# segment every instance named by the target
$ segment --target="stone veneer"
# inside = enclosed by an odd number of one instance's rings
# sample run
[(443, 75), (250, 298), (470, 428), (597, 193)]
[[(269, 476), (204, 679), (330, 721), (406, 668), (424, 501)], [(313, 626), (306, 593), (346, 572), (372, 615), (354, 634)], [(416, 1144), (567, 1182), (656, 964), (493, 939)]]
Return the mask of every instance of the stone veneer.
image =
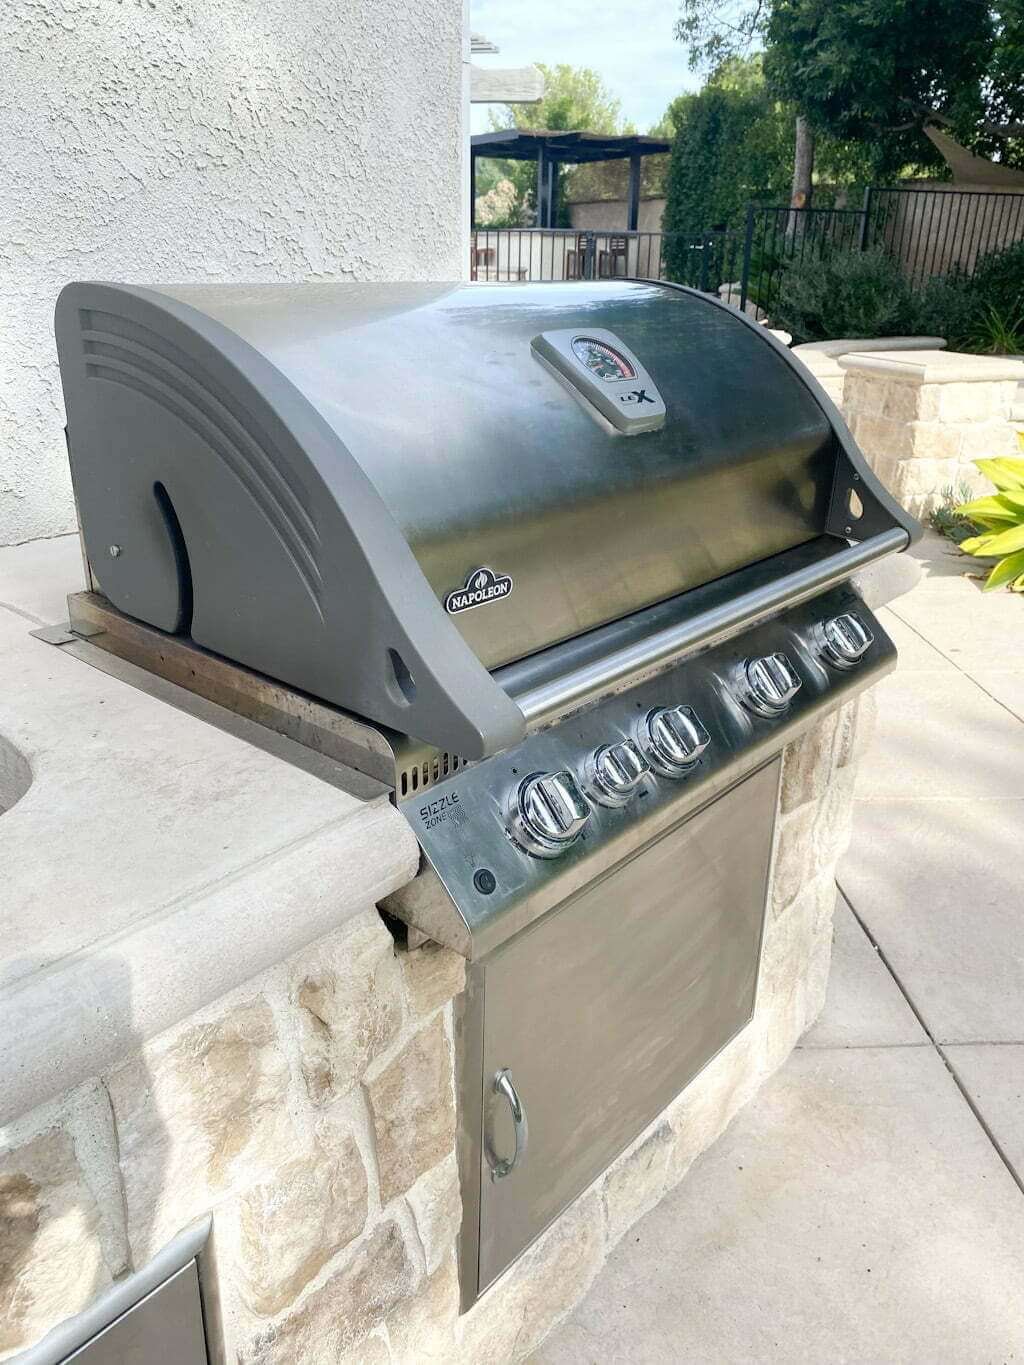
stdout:
[(829, 397), (841, 409), (843, 404), (846, 373), (839, 360), (849, 354), (905, 352), (910, 351), (939, 351), (945, 349), (946, 343), (942, 337), (921, 337), (891, 336), (883, 338), (838, 338), (827, 341), (800, 343), (792, 348), (793, 356), (812, 372)]
[(25, 1347), (131, 1269), (140, 1266), (178, 1230), (207, 1211), (213, 1213), (212, 1261), (225, 1359), (233, 1365), (319, 1365), (328, 1362), (511, 1362), (524, 1358), (581, 1299), (619, 1237), (675, 1184), (788, 1054), (824, 1002), (830, 957), (835, 865), (848, 840), (854, 775), (870, 696), (827, 718), (786, 750), (756, 1017), (467, 1315), (459, 1317), (455, 1249), (460, 1210), (456, 1165), (452, 1000), (464, 982), (463, 960), (434, 945), (410, 953), (396, 945), (372, 905), (345, 926), (124, 1058), (114, 1069), (22, 1118), (0, 1136), (0, 1360)]
[(843, 414), (858, 445), (886, 487), (905, 508), (923, 518), (944, 500), (948, 490), (966, 485), (977, 495), (993, 491), (973, 462), (979, 458), (1019, 454), (1012, 415), (1019, 381), (1024, 379), (1024, 364), (1016, 360), (943, 351), (903, 351), (899, 352), (842, 355), (837, 362), (845, 374), (842, 390)]

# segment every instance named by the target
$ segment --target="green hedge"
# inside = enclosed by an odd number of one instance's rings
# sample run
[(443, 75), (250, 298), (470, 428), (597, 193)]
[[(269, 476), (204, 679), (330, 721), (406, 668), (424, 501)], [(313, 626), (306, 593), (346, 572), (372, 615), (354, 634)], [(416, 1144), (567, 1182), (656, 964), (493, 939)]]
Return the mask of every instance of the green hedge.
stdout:
[(973, 291), (981, 306), (994, 308), (1009, 315), (1019, 315), (1024, 307), (1024, 242), (1020, 242), (1001, 251), (987, 255), (978, 263), (971, 283)]
[(800, 342), (906, 333), (911, 313), (910, 292), (898, 263), (884, 251), (825, 251), (818, 256), (785, 262), (771, 317), (775, 325), (789, 332)]
[(935, 335), (944, 337), (952, 349), (1006, 352), (1024, 352), (1024, 241), (981, 259), (972, 278), (957, 273), (912, 285), (896, 260), (883, 250), (824, 250), (816, 256), (787, 261), (771, 311), (773, 324), (792, 333), (796, 342), (890, 335)]

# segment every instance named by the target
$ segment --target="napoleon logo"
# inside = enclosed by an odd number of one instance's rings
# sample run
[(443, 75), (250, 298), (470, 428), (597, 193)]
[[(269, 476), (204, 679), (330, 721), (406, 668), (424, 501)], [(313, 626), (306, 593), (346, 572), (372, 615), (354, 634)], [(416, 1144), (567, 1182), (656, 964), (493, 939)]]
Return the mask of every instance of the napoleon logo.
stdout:
[(646, 389), (641, 388), (620, 396), (619, 402), (638, 405), (644, 403), (649, 403), (654, 404), (655, 400), (647, 394)]
[(450, 614), (455, 614), (508, 596), (514, 587), (512, 577), (505, 575), (498, 575), (489, 567), (481, 567), (470, 571), (463, 586), (448, 593), (444, 602), (445, 611)]

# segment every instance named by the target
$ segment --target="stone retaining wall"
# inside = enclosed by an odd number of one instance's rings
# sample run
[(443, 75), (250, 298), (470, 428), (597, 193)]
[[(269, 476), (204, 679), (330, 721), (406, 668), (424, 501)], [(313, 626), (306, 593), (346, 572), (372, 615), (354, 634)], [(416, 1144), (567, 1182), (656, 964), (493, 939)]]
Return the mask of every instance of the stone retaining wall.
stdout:
[(1012, 416), (1019, 380), (1024, 379), (1024, 364), (1016, 360), (939, 351), (902, 352), (843, 355), (838, 362), (845, 375), (842, 392), (843, 411), (851, 432), (876, 473), (895, 498), (916, 517), (928, 516), (952, 489), (957, 498), (962, 484), (978, 496), (993, 490), (972, 462), (979, 458), (1019, 454)]
[(582, 1298), (614, 1244), (688, 1169), (786, 1056), (823, 1004), (830, 958), (835, 866), (848, 841), (854, 776), (869, 698), (824, 720), (785, 753), (759, 993), (754, 1020), (468, 1314), (460, 1318), (455, 1247), (460, 1210), (456, 1165), (452, 999), (463, 986), (463, 962), (434, 945), (411, 953), (397, 946), (374, 909), (141, 1048), (129, 1044), (116, 1067), (0, 1133), (0, 1360), (25, 1347), (159, 1249), (177, 1231), (207, 1211), (213, 1214), (212, 1260), (225, 1358), (234, 1365), (318, 1365), (325, 1361), (494, 1364), (522, 1360)]

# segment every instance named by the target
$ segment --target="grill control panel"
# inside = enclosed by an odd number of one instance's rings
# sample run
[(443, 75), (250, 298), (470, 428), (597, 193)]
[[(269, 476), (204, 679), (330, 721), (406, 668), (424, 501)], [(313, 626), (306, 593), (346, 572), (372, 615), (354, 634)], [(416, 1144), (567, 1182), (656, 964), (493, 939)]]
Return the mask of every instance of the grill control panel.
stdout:
[(740, 694), (744, 702), (755, 714), (771, 718), (783, 714), (802, 685), (801, 678), (787, 654), (782, 651), (747, 661), (743, 671), (743, 684)]
[(511, 749), (454, 773), (429, 791), (400, 803), (440, 884), (436, 899), (424, 893), (430, 882), (419, 877), (398, 912), (428, 935), (474, 957), (490, 950), (776, 756), (802, 730), (895, 665), (895, 650), (877, 621), (850, 587), (839, 587), (791, 609), (533, 734)]
[(856, 613), (850, 612), (829, 619), (823, 622), (820, 628), (821, 651), (827, 662), (834, 667), (845, 670), (855, 667), (864, 656), (874, 641), (874, 636)]
[(711, 741), (708, 732), (693, 710), (687, 706), (655, 708), (638, 727), (641, 741), (654, 770), (665, 777), (682, 777), (698, 763)]
[(637, 727), (644, 751), (629, 739), (599, 747), (585, 763), (583, 787), (571, 770), (532, 774), (520, 784), (509, 807), (508, 833), (519, 847), (537, 857), (552, 858), (566, 852), (582, 833), (591, 815), (591, 802), (610, 808), (621, 807), (638, 795), (651, 771), (667, 778), (683, 778), (696, 767), (712, 740), (707, 730), (689, 706), (654, 708)]
[[(654, 707), (641, 716), (635, 727), (636, 742), (626, 739), (602, 745), (584, 761), (580, 782), (571, 768), (552, 773), (533, 773), (519, 785), (510, 804), (507, 830), (518, 848), (536, 857), (554, 858), (566, 853), (583, 834), (594, 804), (612, 809), (625, 807), (656, 777), (678, 780), (689, 776), (700, 763), (713, 738), (692, 707), (677, 705)], [(776, 719), (785, 713), (802, 687), (800, 672), (785, 650), (745, 660), (731, 689), (746, 708), (761, 718)], [(845, 613), (817, 624), (811, 633), (828, 662), (844, 670), (856, 667), (874, 641), (874, 637), (856, 613)]]
[(650, 769), (650, 765), (636, 744), (628, 739), (615, 744), (603, 745), (595, 751), (586, 764), (587, 790), (591, 799), (601, 805), (614, 808), (626, 804), (637, 792)]
[(567, 769), (557, 773), (533, 773), (520, 784), (511, 803), (509, 831), (514, 840), (526, 851), (538, 856), (548, 858), (557, 856), (568, 848), (581, 833), (591, 816), (591, 808), (573, 773)]

